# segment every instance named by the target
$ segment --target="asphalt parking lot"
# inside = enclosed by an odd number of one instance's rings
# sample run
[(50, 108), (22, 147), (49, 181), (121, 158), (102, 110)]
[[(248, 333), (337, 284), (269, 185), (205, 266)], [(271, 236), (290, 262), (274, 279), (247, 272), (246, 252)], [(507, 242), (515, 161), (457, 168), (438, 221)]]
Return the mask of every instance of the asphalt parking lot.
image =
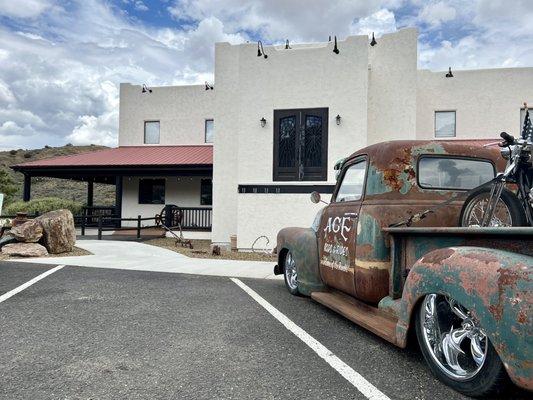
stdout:
[[(0, 399), (302, 399), (364, 399), (368, 398), (269, 313), (238, 285), (228, 278), (165, 273), (65, 266), (0, 303)], [(433, 379), (415, 345), (405, 350), (398, 349), (309, 299), (290, 296), (280, 280), (240, 279), (245, 284), (324, 346), (390, 399), (460, 399), (465, 398)], [(0, 262), (0, 297), (55, 266)], [(527, 394), (511, 388), (506, 394), (506, 398), (528, 398)]]

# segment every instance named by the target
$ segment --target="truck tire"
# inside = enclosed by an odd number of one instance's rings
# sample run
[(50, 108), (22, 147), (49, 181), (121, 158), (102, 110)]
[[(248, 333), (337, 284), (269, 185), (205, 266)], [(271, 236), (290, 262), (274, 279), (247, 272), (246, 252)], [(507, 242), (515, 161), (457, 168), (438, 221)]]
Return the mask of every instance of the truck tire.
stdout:
[(472, 397), (482, 397), (502, 391), (508, 382), (507, 374), (501, 361), (493, 346), (478, 323), (468, 310), (452, 299), (443, 295), (427, 294), (418, 308), (415, 317), (415, 325), (417, 338), (423, 355), (433, 374), (444, 383), (459, 392)]
[[(501, 194), (496, 213), (490, 226), (525, 226), (527, 222), (525, 211), (516, 195), (508, 189), (504, 188)], [(480, 226), (483, 212), (483, 202), (489, 199), (491, 190), (491, 186), (480, 188), (472, 192), (465, 201), (461, 210), (459, 221), (459, 225), (464, 227), (473, 226)]]
[(285, 255), (284, 260), (283, 266), (284, 280), (288, 291), (293, 295), (297, 296), (299, 295), (297, 275), (297, 268), (296, 263), (294, 259), (290, 250), (288, 250)]

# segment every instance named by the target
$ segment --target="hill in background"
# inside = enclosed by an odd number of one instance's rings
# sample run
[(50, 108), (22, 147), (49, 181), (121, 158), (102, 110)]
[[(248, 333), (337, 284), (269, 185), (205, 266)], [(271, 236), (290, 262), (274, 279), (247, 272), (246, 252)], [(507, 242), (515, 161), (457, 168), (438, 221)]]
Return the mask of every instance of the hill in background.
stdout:
[[(85, 146), (79, 146), (67, 145), (60, 147), (47, 147), (40, 149), (24, 150), (22, 149), (0, 152), (0, 168), (5, 169), (15, 182), (18, 191), (15, 197), (15, 201), (21, 199), (23, 190), (23, 175), (8, 168), (13, 165), (31, 161), (61, 156), (83, 153), (105, 149), (108, 147), (95, 145)], [(73, 200), (85, 204), (87, 192), (87, 183), (70, 180), (40, 177), (32, 178), (31, 199), (46, 197), (56, 197), (68, 200)], [(94, 186), (94, 205), (114, 205), (115, 193), (115, 186), (95, 183)]]

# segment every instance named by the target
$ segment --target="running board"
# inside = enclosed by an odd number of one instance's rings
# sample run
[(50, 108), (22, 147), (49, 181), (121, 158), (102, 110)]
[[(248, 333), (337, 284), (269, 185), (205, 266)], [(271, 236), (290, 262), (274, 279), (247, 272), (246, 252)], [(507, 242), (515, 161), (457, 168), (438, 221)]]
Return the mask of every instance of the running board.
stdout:
[(329, 292), (315, 292), (311, 293), (311, 298), (316, 301), (337, 312), (353, 322), (367, 329), (393, 344), (396, 344), (396, 329), (397, 319), (379, 310), (378, 308), (370, 306), (350, 296), (338, 291), (331, 291)]

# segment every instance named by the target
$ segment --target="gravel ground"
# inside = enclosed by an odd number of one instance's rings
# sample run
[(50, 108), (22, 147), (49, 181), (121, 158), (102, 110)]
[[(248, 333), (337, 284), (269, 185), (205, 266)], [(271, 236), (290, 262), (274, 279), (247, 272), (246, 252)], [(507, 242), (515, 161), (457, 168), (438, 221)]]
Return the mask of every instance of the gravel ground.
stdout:
[(186, 248), (175, 244), (175, 239), (169, 238), (157, 238), (148, 240), (142, 243), (165, 248), (193, 258), (225, 259), (232, 260), (261, 261), (275, 261), (276, 257), (275, 255), (267, 254), (260, 252), (256, 253), (250, 252), (243, 252), (223, 251), (220, 256), (213, 255), (211, 249), (209, 240), (192, 240), (193, 249)]

